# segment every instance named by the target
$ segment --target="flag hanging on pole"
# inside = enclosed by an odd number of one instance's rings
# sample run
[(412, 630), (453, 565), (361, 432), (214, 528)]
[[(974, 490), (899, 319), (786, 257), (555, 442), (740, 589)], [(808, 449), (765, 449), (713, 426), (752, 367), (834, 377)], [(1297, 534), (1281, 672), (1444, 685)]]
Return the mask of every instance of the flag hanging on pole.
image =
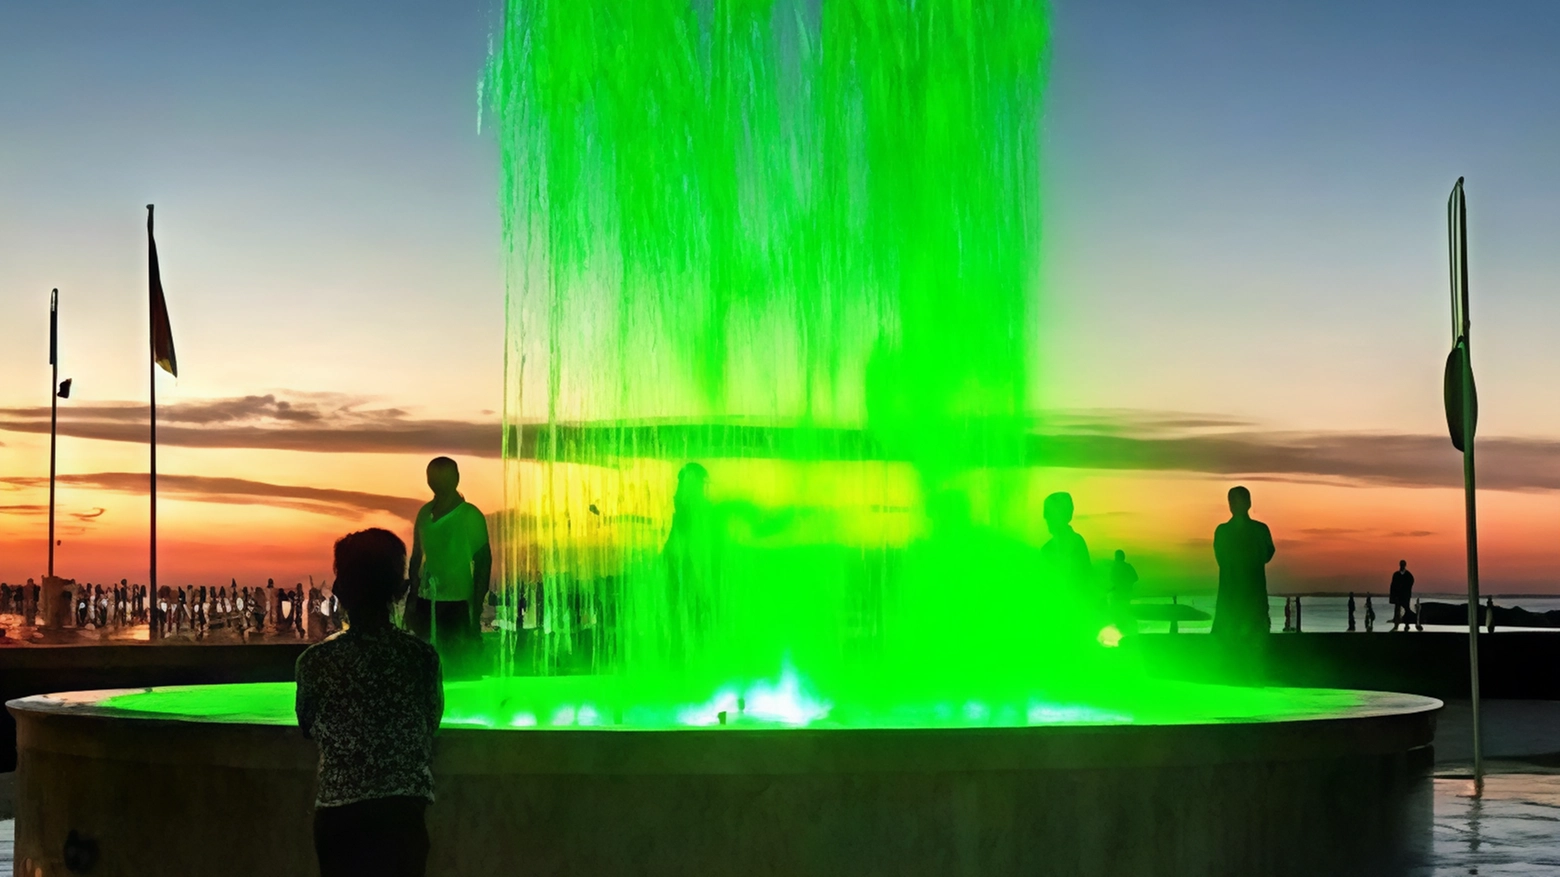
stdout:
[(147, 205), (148, 213), (147, 227), (149, 244), (149, 279), (151, 302), (152, 336), (152, 350), (154, 362), (170, 374), (177, 377), (177, 364), (166, 304), (160, 278), (160, 272), (156, 246), (153, 234), (153, 205)]

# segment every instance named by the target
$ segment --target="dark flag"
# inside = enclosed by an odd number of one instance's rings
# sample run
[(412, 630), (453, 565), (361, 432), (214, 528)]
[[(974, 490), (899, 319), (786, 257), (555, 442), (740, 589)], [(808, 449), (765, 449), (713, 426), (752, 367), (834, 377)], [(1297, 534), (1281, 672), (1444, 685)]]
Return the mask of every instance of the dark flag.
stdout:
[(58, 397), (64, 399), (69, 399), (72, 383), (72, 379), (67, 379), (60, 383), (57, 392)]
[(152, 353), (154, 362), (170, 374), (177, 377), (177, 367), (174, 347), (164, 294), (160, 280), (160, 272), (156, 246), (153, 234), (153, 205), (147, 205), (148, 213), (147, 225), (149, 246), (149, 282), (151, 302), (152, 338)]

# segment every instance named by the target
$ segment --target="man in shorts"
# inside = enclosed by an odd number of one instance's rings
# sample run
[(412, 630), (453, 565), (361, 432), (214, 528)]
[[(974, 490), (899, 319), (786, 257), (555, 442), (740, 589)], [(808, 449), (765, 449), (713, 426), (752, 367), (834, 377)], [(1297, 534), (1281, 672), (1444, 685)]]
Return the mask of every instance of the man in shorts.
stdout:
[(448, 678), (473, 678), (482, 675), (480, 620), (489, 585), (492, 561), (485, 516), (458, 492), (459, 472), (454, 460), (441, 456), (427, 464), (427, 482), (435, 497), (421, 508), (415, 520), (409, 577), (417, 590), (407, 597), (407, 629), (437, 647)]

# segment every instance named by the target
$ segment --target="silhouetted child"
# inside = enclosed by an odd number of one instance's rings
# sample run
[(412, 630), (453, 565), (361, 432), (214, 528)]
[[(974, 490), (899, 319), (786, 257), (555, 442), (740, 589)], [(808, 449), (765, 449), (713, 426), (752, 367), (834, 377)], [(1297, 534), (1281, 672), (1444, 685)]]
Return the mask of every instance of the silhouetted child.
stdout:
[(391, 624), (391, 603), (401, 597), (406, 579), (406, 548), (400, 538), (383, 529), (369, 529), (345, 536), (335, 544), (336, 591), (349, 620), (347, 630), (307, 649), (297, 661), (297, 719), (303, 732), (317, 741), (320, 753), (314, 825), (315, 845), (321, 876), (362, 875), (417, 877), (425, 873), (428, 843), (424, 812), (433, 798), (432, 743), (444, 709), (439, 658), (433, 647)]
[(1365, 605), (1365, 628), (1366, 632), (1372, 632), (1374, 626), (1376, 615), (1373, 605), (1371, 595), (1367, 594)]

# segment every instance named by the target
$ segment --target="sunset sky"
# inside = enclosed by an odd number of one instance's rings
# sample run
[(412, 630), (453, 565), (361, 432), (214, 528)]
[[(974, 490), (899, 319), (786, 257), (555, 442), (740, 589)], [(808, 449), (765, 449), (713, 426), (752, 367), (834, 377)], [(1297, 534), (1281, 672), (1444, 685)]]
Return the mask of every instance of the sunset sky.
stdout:
[[(1429, 591), (1462, 588), (1462, 474), (1440, 410), (1440, 372), (1449, 344), (1444, 203), (1455, 179), (1467, 177), (1475, 352), (1481, 399), (1481, 516), (1486, 590), (1560, 592), (1560, 352), (1550, 341), (1560, 326), (1560, 6), (1546, 0), (1482, 3), (1334, 0), (1300, 3), (1056, 0), (1044, 147), (1043, 422), (1066, 438), (1039, 483), (1073, 492), (1095, 555), (1126, 546), (1149, 587), (1212, 587), (1209, 540), (1231, 482), (1249, 483), (1280, 548), (1270, 576), (1276, 591), (1379, 589), (1403, 556)], [(0, 3), (0, 581), (42, 575), (46, 548), (49, 288), (61, 289), (62, 375), (76, 382), (61, 410), (58, 571), (81, 580), (146, 579), (146, 203), (156, 203), (161, 263), (181, 377), (159, 375), (162, 583), (328, 577), (330, 542), (351, 528), (387, 525), (408, 536), (428, 457), (447, 452), (462, 462), (464, 493), (486, 511), (501, 507), (498, 448), (504, 326), (496, 145), (478, 129), (478, 88), (498, 13), (496, 1), (249, 3)]]

